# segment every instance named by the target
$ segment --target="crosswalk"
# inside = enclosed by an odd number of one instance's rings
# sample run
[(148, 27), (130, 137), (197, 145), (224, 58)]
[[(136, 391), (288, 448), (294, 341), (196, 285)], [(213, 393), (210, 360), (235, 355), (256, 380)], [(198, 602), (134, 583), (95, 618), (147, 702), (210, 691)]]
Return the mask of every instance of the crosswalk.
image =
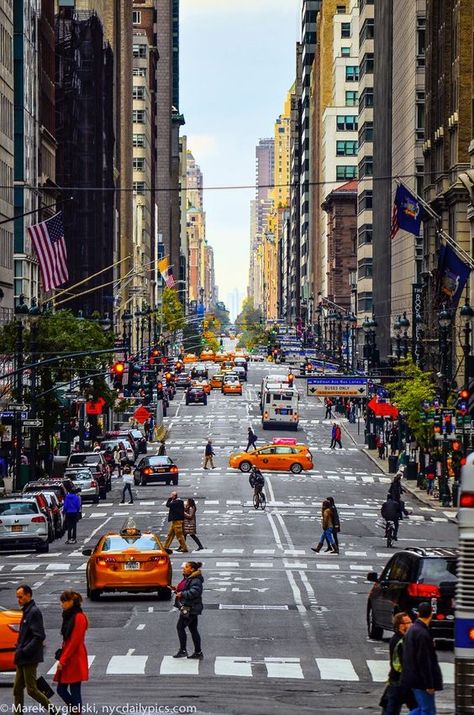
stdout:
[[(140, 654), (131, 649), (126, 654), (110, 656), (104, 659), (89, 654), (90, 679), (94, 680), (106, 676), (193, 676), (202, 677), (217, 676), (235, 678), (247, 678), (258, 677), (272, 679), (355, 682), (367, 682), (382, 683), (386, 681), (388, 673), (388, 661), (380, 659), (362, 659), (358, 661), (348, 658), (344, 658), (281, 656), (223, 655), (205, 657), (202, 661), (185, 659), (176, 659), (170, 654), (157, 657), (156, 654)], [(444, 684), (454, 684), (454, 663), (447, 661), (439, 663), (443, 673)], [(49, 662), (48, 676), (56, 673), (56, 664)]]

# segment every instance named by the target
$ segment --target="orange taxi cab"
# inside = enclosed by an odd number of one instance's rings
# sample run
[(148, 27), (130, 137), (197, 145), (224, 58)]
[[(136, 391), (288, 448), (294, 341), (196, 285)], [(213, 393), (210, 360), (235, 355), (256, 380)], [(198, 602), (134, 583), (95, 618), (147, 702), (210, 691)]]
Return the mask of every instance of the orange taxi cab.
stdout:
[(86, 568), (87, 596), (92, 600), (98, 600), (103, 592), (157, 592), (160, 598), (167, 600), (171, 598), (171, 589), (172, 569), (169, 556), (158, 536), (150, 531), (139, 531), (132, 519), (128, 519), (122, 531), (112, 531), (100, 537), (94, 549), (83, 549), (82, 554), (89, 557)]
[(213, 375), (210, 379), (210, 384), (211, 388), (216, 389), (221, 389), (222, 387), (224, 377), (223, 373), (219, 372)]
[(211, 350), (203, 350), (200, 355), (200, 360), (203, 361), (214, 361), (215, 355), (213, 351)]
[(242, 385), (238, 377), (239, 376), (232, 376), (226, 375), (224, 379), (221, 390), (223, 394), (237, 394), (242, 395)]
[(15, 650), (19, 632), (21, 617), (22, 619), (22, 611), (16, 610), (2, 610), (0, 613), (0, 672), (10, 672), (16, 669), (14, 662)]
[(185, 355), (183, 361), (186, 365), (187, 364), (193, 363), (198, 361), (198, 357), (196, 354), (192, 353), (189, 353)]
[(196, 379), (191, 381), (191, 386), (193, 387), (197, 387), (202, 388), (207, 395), (209, 395), (211, 391), (211, 387), (210, 382), (206, 379)]
[(309, 470), (313, 468), (313, 458), (310, 450), (308, 446), (303, 444), (298, 444), (295, 440), (282, 438), (274, 440), (272, 444), (265, 445), (252, 452), (241, 452), (232, 454), (229, 459), (229, 467), (239, 469), (243, 472), (249, 472), (252, 466), (254, 466), (263, 471), (269, 470), (282, 471), (289, 471), (295, 474), (299, 474), (304, 470)]

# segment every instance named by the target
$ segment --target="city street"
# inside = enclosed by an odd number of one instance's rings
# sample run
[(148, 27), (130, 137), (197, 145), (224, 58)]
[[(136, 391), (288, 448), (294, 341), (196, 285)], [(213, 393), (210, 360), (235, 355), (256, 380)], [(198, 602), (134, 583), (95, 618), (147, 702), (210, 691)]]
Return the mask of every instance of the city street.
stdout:
[[(392, 552), (385, 548), (382, 528), (376, 523), (391, 479), (380, 472), (343, 428), (343, 449), (329, 450), (330, 428), (319, 399), (306, 397), (306, 380), (295, 380), (301, 395), (301, 422), (297, 441), (309, 444), (315, 460), (314, 471), (297, 475), (275, 472), (266, 475), (267, 511), (254, 511), (248, 476), (227, 467), (230, 452), (246, 447), (247, 426), (253, 425), (261, 444), (275, 436), (295, 436), (290, 432), (264, 432), (260, 424), (257, 392), (264, 374), (287, 371), (287, 367), (251, 362), (242, 397), (213, 391), (207, 405), (184, 405), (183, 392), (179, 390), (165, 421), (170, 429), (169, 453), (181, 469), (177, 494), (197, 500), (197, 532), (206, 549), (188, 556), (203, 562), (205, 609), (200, 621), (204, 661), (171, 658), (179, 647), (175, 627), (178, 613), (169, 602), (147, 595), (105, 595), (97, 602), (84, 601), (90, 624), (87, 641), (90, 660), (90, 680), (83, 688), (84, 702), (98, 705), (195, 705), (198, 713), (218, 715), (249, 715), (303, 713), (376, 713), (388, 670), (388, 632), (383, 643), (368, 640), (366, 627), (367, 571), (380, 571)], [(172, 488), (159, 484), (135, 489), (137, 496), (134, 505), (120, 505), (120, 484), (118, 478), (105, 503), (84, 506), (84, 518), (79, 522), (77, 546), (54, 542), (48, 555), (29, 553), (2, 556), (0, 563), (0, 607), (16, 608), (15, 589), (22, 581), (32, 584), (38, 605), (43, 609), (48, 635), (44, 672), (54, 673), (54, 651), (60, 644), (60, 620), (59, 593), (68, 586), (85, 594), (85, 559), (80, 550), (94, 544), (103, 531), (120, 527), (128, 516), (133, 516), (138, 526), (166, 535), (167, 519), (166, 499)], [(456, 526), (442, 513), (408, 498), (407, 503), (413, 513), (400, 524), (398, 547), (437, 545), (454, 546), (457, 539)], [(341, 516), (340, 555), (316, 554), (310, 548), (320, 536), (320, 500), (333, 495)], [(444, 648), (439, 654), (447, 689), (438, 695), (439, 712), (452, 712), (453, 652)], [(216, 469), (205, 472), (202, 467), (205, 441), (213, 438)], [(10, 676), (2, 675), (0, 703), (11, 703)], [(173, 553), (173, 583), (179, 582), (184, 555)]]

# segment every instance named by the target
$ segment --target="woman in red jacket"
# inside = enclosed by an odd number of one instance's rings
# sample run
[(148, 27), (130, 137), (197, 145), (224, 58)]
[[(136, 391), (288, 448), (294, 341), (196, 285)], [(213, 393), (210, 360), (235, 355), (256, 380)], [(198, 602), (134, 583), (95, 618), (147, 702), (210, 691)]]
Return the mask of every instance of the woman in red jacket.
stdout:
[(88, 625), (88, 620), (82, 610), (82, 597), (78, 592), (67, 590), (60, 595), (60, 600), (63, 611), (63, 621), (61, 629), (63, 640), (62, 647), (55, 653), (58, 663), (54, 681), (58, 683), (57, 690), (58, 695), (70, 706), (72, 712), (79, 713), (82, 706), (81, 683), (88, 680), (88, 658), (85, 643), (85, 636)]

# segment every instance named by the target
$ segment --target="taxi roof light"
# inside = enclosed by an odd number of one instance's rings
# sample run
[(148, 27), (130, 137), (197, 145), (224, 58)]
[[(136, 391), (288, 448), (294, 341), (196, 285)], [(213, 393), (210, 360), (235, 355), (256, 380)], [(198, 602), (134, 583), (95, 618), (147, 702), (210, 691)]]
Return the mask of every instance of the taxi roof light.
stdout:
[(135, 521), (132, 517), (128, 517), (125, 521), (120, 532), (120, 536), (140, 536), (142, 532), (138, 528)]

